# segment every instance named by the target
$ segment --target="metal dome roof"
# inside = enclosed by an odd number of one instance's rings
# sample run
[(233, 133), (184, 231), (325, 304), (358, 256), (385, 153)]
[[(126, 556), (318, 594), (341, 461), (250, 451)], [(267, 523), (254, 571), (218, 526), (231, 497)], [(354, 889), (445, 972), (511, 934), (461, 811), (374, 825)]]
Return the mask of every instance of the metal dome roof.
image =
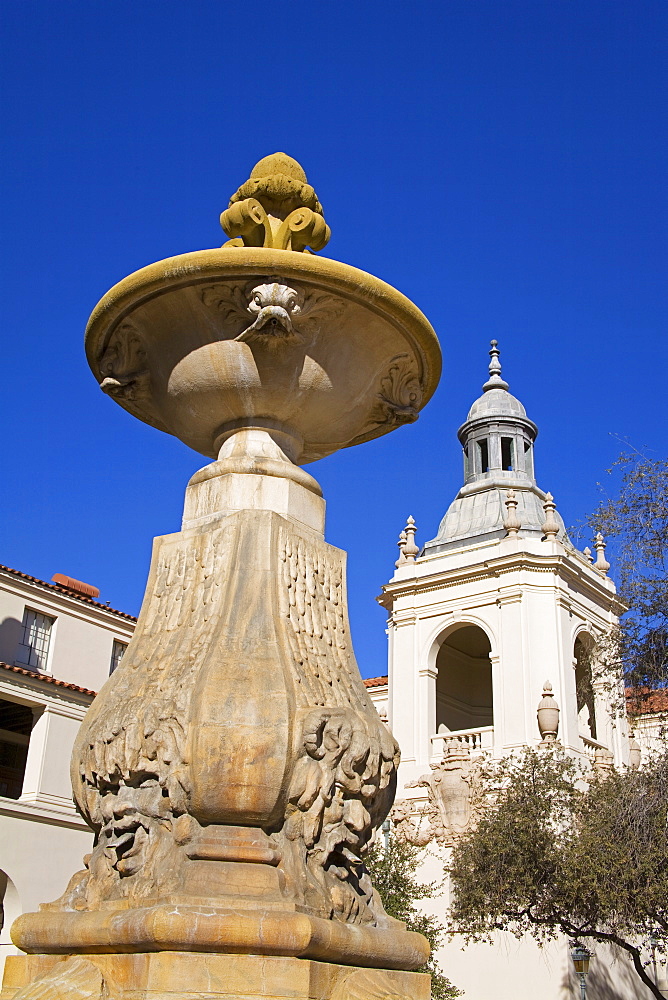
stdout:
[(478, 419), (483, 417), (502, 416), (521, 417), (526, 419), (527, 415), (524, 405), (505, 388), (497, 386), (486, 390), (484, 394), (474, 402), (469, 411), (467, 421)]

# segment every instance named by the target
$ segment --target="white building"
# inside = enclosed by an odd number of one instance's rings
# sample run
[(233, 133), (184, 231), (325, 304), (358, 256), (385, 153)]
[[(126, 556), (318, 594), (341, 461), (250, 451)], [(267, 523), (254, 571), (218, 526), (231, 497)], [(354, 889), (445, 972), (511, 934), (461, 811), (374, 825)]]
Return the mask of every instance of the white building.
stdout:
[[(402, 536), (396, 571), (379, 599), (388, 612), (388, 676), (365, 681), (371, 697), (396, 737), (402, 752), (394, 817), (396, 832), (429, 849), (425, 874), (429, 880), (442, 877), (443, 861), (456, 836), (468, 827), (469, 764), (484, 751), (499, 759), (518, 748), (541, 743), (537, 720), (538, 704), (560, 708), (558, 739), (574, 756), (625, 765), (630, 760), (627, 719), (614, 710), (624, 695), (591, 668), (587, 649), (614, 624), (623, 609), (608, 574), (602, 537), (596, 539), (596, 556), (572, 546), (551, 496), (536, 485), (533, 450), (538, 429), (502, 378), (496, 341), (492, 341), (490, 376), (458, 434), (463, 449), (464, 484), (446, 512), (435, 537), (420, 549), (414, 542), (415, 526), (411, 517)], [(533, 941), (499, 934), (496, 946), (479, 945), (462, 951), (462, 942), (450, 943), (440, 955), (446, 974), (474, 1000), (559, 1000), (578, 995), (566, 940), (540, 951)], [(621, 964), (613, 975), (615, 1000), (648, 996), (639, 980)], [(599, 990), (593, 962), (589, 996), (608, 997), (601, 977), (610, 973), (611, 958), (599, 948)], [(448, 905), (447, 892), (432, 908), (442, 918)]]
[(41, 902), (59, 897), (92, 845), (92, 833), (76, 811), (72, 800), (69, 765), (74, 738), (87, 708), (124, 651), (134, 631), (135, 618), (97, 602), (97, 589), (58, 574), (52, 584), (0, 565), (0, 905), (0, 982), (6, 954), (15, 953), (8, 934), (12, 921), (22, 912), (36, 910)]

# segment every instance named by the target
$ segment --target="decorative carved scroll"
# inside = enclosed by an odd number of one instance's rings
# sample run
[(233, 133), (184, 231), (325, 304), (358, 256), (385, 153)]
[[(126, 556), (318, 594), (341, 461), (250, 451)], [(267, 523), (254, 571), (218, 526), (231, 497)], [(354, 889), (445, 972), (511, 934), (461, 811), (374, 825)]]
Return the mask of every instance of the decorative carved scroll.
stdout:
[(381, 378), (375, 404), (370, 417), (370, 423), (381, 424), (388, 424), (394, 427), (417, 420), (422, 401), (423, 391), (418, 374), (415, 360), (408, 354), (401, 354), (394, 357), (386, 374)]
[(107, 343), (99, 362), (100, 372), (104, 376), (100, 386), (103, 391), (122, 401), (134, 401), (148, 394), (150, 376), (146, 363), (146, 354), (141, 337), (136, 328), (129, 322), (125, 322), (116, 327)]
[[(223, 316), (226, 324), (233, 330), (243, 327), (232, 339), (242, 342), (258, 342), (268, 346), (278, 346), (282, 344), (305, 344), (317, 334), (323, 321), (335, 318), (341, 314), (345, 307), (343, 302), (326, 293), (314, 292), (306, 294), (300, 289), (290, 285), (277, 278), (268, 278), (265, 282), (258, 284), (209, 285), (201, 289), (200, 294), (205, 305), (214, 306)], [(249, 316), (253, 321), (248, 325)]]
[(17, 1000), (63, 1000), (66, 996), (70, 1000), (111, 1000), (120, 995), (107, 980), (93, 963), (81, 957), (72, 957), (63, 962), (58, 962), (54, 968), (14, 994)]

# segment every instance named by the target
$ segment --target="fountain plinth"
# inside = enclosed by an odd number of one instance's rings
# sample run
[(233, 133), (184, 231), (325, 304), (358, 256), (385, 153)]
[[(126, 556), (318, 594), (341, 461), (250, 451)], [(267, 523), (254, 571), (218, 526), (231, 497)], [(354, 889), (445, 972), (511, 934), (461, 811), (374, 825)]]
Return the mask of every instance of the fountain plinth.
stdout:
[(212, 459), (188, 484), (182, 531), (156, 540), (146, 593), (133, 641), (84, 719), (71, 761), (76, 804), (95, 832), (95, 847), (60, 899), (16, 920), (12, 940), (29, 955), (9, 959), (2, 997), (19, 999), (82, 996), (124, 1000), (262, 997), (325, 1000), (429, 997), (429, 977), (411, 972), (427, 960), (428, 943), (385, 913), (363, 864), (364, 849), (393, 804), (399, 749), (367, 697), (352, 651), (346, 607), (344, 553), (324, 541), (324, 503), (318, 483), (300, 465), (413, 422), (439, 381), (440, 353), (434, 331), (419, 310), (395, 289), (355, 268), (314, 255), (330, 238), (320, 205), (299, 164), (282, 153), (260, 161), (220, 219), (231, 240), (220, 249), (185, 254), (141, 269), (110, 290), (91, 315), (85, 340), (90, 365), (102, 389), (128, 411)]

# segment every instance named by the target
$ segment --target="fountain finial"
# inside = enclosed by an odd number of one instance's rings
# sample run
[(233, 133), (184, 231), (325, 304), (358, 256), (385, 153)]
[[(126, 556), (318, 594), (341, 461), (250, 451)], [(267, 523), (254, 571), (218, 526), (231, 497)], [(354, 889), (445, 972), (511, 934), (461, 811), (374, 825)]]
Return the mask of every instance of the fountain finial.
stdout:
[(220, 217), (221, 226), (231, 239), (225, 246), (251, 246), (310, 252), (306, 248), (321, 250), (329, 240), (331, 232), (324, 220), (322, 207), (312, 186), (308, 184), (305, 172), (297, 161), (283, 152), (277, 152), (261, 159), (253, 168), (249, 178), (230, 199), (229, 206)]

